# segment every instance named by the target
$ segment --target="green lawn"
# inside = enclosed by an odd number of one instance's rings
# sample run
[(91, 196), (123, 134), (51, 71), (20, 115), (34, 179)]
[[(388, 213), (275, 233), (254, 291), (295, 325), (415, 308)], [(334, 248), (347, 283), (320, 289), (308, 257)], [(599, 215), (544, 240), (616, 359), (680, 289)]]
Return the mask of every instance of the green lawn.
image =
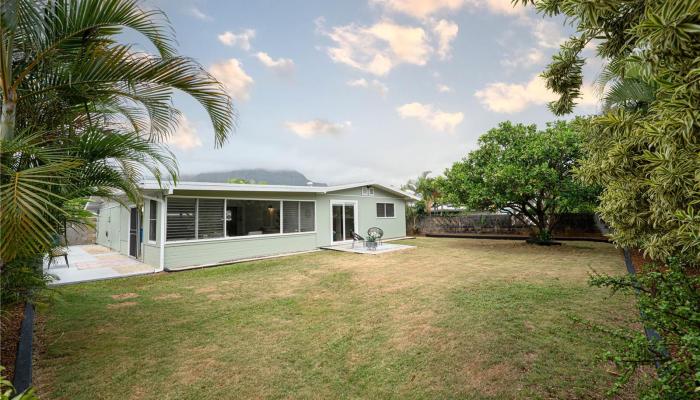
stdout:
[[(422, 238), (405, 242), (418, 246), (414, 250), (371, 256), (327, 251), (200, 270), (99, 282), (61, 288), (57, 301), (41, 312), (44, 320), (39, 333), (41, 345), (35, 376), (42, 398), (87, 399), (365, 398), (557, 398), (603, 398), (613, 379), (613, 367), (598, 358), (610, 339), (573, 323), (571, 315), (620, 327), (635, 323), (634, 299), (586, 286), (590, 270), (620, 274), (625, 270), (619, 251), (604, 243), (570, 242), (558, 247), (538, 247), (515, 241)], [(634, 397), (631, 389), (623, 397)]]

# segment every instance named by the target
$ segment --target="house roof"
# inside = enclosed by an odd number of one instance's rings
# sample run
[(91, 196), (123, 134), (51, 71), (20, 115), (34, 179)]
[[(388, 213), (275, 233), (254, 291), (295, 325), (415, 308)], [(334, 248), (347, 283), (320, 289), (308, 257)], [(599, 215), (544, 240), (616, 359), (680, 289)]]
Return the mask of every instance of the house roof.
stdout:
[(172, 194), (174, 190), (209, 191), (257, 192), (311, 193), (316, 193), (325, 194), (365, 186), (373, 186), (407, 199), (414, 200), (418, 200), (414, 195), (392, 187), (388, 185), (376, 182), (364, 182), (341, 185), (327, 186), (302, 186), (280, 185), (238, 184), (203, 182), (190, 182), (182, 181), (174, 185), (170, 182), (161, 182), (160, 184), (154, 180), (142, 181), (138, 186), (144, 190), (166, 190), (168, 194)]

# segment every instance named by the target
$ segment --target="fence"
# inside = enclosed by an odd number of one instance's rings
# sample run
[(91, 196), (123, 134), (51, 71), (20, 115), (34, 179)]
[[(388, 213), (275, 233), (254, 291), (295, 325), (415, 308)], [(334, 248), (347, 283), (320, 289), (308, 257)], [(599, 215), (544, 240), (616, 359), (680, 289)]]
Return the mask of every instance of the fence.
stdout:
[[(481, 235), (528, 236), (532, 231), (532, 225), (524, 223), (511, 215), (503, 214), (477, 213), (477, 214), (442, 216), (425, 216), (417, 221), (416, 227), (420, 233), (427, 234)], [(567, 237), (581, 237), (604, 238), (600, 228), (600, 224), (596, 216), (592, 213), (565, 213), (558, 216), (553, 232), (554, 236)]]

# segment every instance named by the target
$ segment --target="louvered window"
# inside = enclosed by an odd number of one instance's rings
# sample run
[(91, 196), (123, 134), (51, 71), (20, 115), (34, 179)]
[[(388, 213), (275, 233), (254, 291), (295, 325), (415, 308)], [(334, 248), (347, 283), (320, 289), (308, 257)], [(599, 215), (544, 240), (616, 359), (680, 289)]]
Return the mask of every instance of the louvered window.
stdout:
[(196, 238), (196, 199), (192, 198), (169, 198), (167, 201), (167, 231), (166, 236), (168, 241), (175, 240), (190, 240)]
[(224, 236), (224, 199), (198, 199), (198, 222), (197, 226), (198, 230), (198, 238), (200, 239), (219, 238)]
[(292, 233), (299, 232), (299, 201), (283, 201), (283, 233)]
[(315, 230), (315, 208), (313, 202), (305, 201), (283, 201), (283, 233), (312, 232)]
[(300, 202), (300, 232), (311, 232), (315, 231), (315, 204), (312, 202)]

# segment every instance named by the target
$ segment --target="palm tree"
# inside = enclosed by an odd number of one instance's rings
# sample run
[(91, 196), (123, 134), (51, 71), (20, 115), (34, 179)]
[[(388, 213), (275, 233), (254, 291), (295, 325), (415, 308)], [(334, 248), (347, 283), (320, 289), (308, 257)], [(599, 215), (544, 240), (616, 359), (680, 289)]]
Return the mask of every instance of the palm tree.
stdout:
[(429, 177), (430, 171), (424, 171), (415, 179), (409, 180), (406, 184), (402, 186), (402, 189), (409, 191), (419, 196), (424, 202), (428, 215), (431, 215), (433, 209), (436, 205), (440, 197), (440, 192), (438, 183), (436, 178)]
[(639, 64), (633, 60), (625, 59), (614, 60), (605, 66), (596, 82), (596, 89), (601, 95), (603, 110), (606, 111), (616, 108), (624, 108), (631, 111), (636, 110), (646, 110), (651, 103), (656, 99), (657, 85), (653, 82), (644, 78), (644, 74)]
[[(173, 33), (162, 11), (142, 9), (134, 0), (3, 0), (0, 5), (0, 93), (2, 104), (0, 125), (0, 262), (6, 263), (16, 258), (39, 256), (53, 245), (53, 240), (67, 220), (80, 219), (81, 214), (74, 204), (90, 195), (114, 196), (119, 191), (134, 200), (140, 200), (136, 185), (146, 172), (160, 179), (168, 175), (177, 178), (177, 163), (163, 142), (177, 127), (179, 111), (172, 106), (171, 98), (175, 89), (189, 94), (205, 108), (213, 125), (217, 146), (223, 145), (234, 126), (235, 116), (232, 102), (220, 83), (195, 61), (175, 54)], [(116, 40), (125, 28), (141, 33), (157, 51), (157, 55), (146, 54)]]

